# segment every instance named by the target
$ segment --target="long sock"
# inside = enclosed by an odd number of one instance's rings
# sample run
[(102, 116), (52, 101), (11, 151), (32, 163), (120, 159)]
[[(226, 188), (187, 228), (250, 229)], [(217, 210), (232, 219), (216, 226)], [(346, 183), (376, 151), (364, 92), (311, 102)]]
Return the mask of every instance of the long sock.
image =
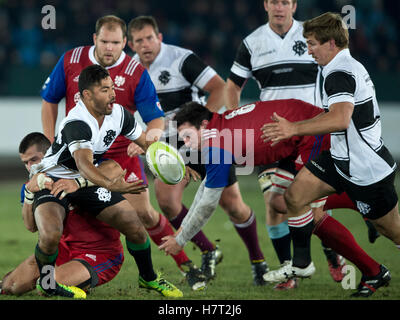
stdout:
[(287, 260), (291, 260), (291, 237), (290, 232), (287, 221), (285, 221), (277, 225), (267, 225), (266, 227), (270, 238), (276, 253), (281, 264)]
[(150, 241), (148, 237), (144, 244), (135, 244), (127, 240), (126, 241), (127, 248), (129, 252), (134, 258), (139, 270), (139, 275), (146, 281), (150, 281), (155, 280), (157, 276), (155, 272), (154, 272), (151, 255), (151, 250)]
[[(162, 245), (162, 238), (169, 235), (174, 235), (174, 232), (167, 218), (164, 216), (160, 214), (160, 218), (158, 224), (152, 228), (147, 229), (147, 231), (150, 237), (153, 241), (155, 243), (158, 245)], [(175, 261), (179, 268), (182, 263), (184, 263), (190, 261), (184, 250), (182, 250), (176, 255), (172, 255), (172, 257)]]
[[(207, 251), (211, 251), (215, 249), (215, 245), (211, 242), (208, 239), (202, 231), (199, 231), (191, 240), (195, 245), (199, 247), (202, 252)], [(180, 213), (174, 218), (170, 221), (170, 222), (175, 229), (179, 229), (184, 218), (188, 212), (188, 210), (182, 203), (182, 209)]]
[(241, 224), (234, 224), (235, 228), (239, 235), (241, 237), (247, 248), (251, 262), (257, 262), (264, 261), (264, 256), (260, 248), (259, 243), (257, 232), (256, 218), (253, 211), (251, 211), (251, 215), (247, 221)]
[(50, 294), (55, 293), (57, 288), (54, 276), (54, 272), (55, 264), (58, 254), (58, 248), (55, 253), (49, 255), (49, 254), (44, 253), (40, 248), (38, 243), (35, 248), (35, 257), (38, 267), (40, 276), (39, 279), (41, 286), (46, 292)]
[(372, 259), (358, 244), (349, 230), (336, 220), (328, 215), (325, 215), (314, 228), (314, 234), (318, 236), (323, 242), (327, 246), (331, 248), (344, 257), (356, 265), (365, 276), (376, 276), (380, 271), (380, 267), (379, 263)]
[(304, 214), (300, 216), (296, 217), (292, 217), (288, 219), (288, 223), (293, 243), (293, 265), (300, 268), (304, 268), (308, 266), (311, 262), (311, 248), (310, 250), (311, 238), (312, 232), (314, 227), (313, 223), (314, 222), (312, 209)]
[(343, 193), (339, 194), (341, 195), (334, 193), (336, 194), (329, 195), (324, 206), (324, 210), (344, 208), (352, 209), (358, 212), (357, 208), (352, 201), (344, 191)]

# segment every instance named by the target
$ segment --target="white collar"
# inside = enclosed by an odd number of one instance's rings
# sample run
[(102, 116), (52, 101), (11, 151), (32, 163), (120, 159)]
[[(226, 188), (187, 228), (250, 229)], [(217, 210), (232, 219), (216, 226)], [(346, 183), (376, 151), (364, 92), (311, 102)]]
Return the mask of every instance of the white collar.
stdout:
[[(93, 64), (95, 64), (99, 65), (99, 63), (96, 59), (94, 53), (95, 46), (93, 44), (89, 50), (89, 58)], [(123, 50), (120, 56), (116, 62), (113, 65), (105, 67), (106, 69), (110, 69), (119, 65), (120, 65), (125, 58), (126, 54)]]

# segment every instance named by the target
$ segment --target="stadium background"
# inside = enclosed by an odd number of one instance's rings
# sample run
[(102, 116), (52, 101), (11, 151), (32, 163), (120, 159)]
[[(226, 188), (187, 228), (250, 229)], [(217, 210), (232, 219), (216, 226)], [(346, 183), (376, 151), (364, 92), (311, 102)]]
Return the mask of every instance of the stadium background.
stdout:
[[(96, 19), (105, 14), (116, 14), (128, 23), (135, 16), (144, 14), (153, 15), (157, 20), (165, 42), (191, 49), (215, 69), (226, 80), (238, 46), (243, 38), (267, 20), (262, 0), (172, 0), (168, 1), (146, 0), (91, 0), (87, 1), (75, 0), (68, 1), (0, 0), (0, 157), (0, 198), (3, 203), (0, 207), (0, 232), (8, 245), (14, 243), (12, 239), (13, 229), (3, 232), (8, 210), (19, 211), (14, 200), (4, 203), (10, 192), (17, 194), (21, 181), (26, 178), (25, 170), (18, 158), (18, 145), (21, 138), (31, 131), (41, 131), (40, 115), (41, 103), (39, 95), (40, 88), (61, 55), (72, 47), (91, 44)], [(398, 93), (400, 86), (400, 21), (398, 17), (400, 2), (393, 0), (298, 0), (298, 8), (294, 18), (302, 21), (328, 11), (341, 12), (344, 5), (353, 5), (356, 13), (356, 28), (350, 31), (350, 48), (353, 56), (366, 66), (375, 85), (381, 109), (384, 140), (399, 162), (400, 156), (398, 124), (400, 117), (400, 97)], [(46, 15), (41, 13), (42, 6), (50, 4), (56, 8), (56, 29), (42, 29), (41, 20)], [(249, 80), (242, 97), (242, 102), (258, 100), (259, 94), (256, 83)], [(242, 188), (256, 197), (262, 206), (262, 202), (255, 179), (246, 179)], [(61, 101), (59, 119), (64, 113), (64, 105)], [(6, 249), (0, 236), (0, 249)], [(229, 230), (229, 222), (223, 227)], [(244, 194), (246, 200), (253, 199)], [(267, 245), (271, 248), (270, 243), (263, 239)], [(259, 223), (263, 229), (264, 220)], [(127, 47), (127, 53), (132, 54)]]

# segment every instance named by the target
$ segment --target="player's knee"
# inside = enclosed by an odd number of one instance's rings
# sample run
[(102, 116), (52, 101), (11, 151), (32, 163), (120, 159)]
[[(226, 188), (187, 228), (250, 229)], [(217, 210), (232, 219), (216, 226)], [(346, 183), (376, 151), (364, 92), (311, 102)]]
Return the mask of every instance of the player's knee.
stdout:
[(164, 200), (159, 201), (159, 206), (162, 211), (166, 216), (168, 219), (172, 219), (178, 215), (181, 209), (181, 203), (172, 199), (168, 200), (170, 201)]
[(268, 202), (266, 203), (267, 211), (270, 215), (274, 215), (286, 213), (286, 205), (285, 200), (282, 194), (277, 194), (279, 193), (272, 192)]
[(294, 191), (290, 188), (286, 190), (287, 191), (283, 194), (285, 202), (285, 203), (288, 209), (292, 210), (290, 211), (295, 211), (298, 209), (303, 207), (304, 206), (303, 201), (298, 195), (296, 192), (292, 192)]
[(154, 227), (158, 222), (159, 220), (159, 216), (160, 214), (152, 208), (148, 210), (138, 211), (137, 213), (142, 223), (146, 229)]
[(50, 229), (52, 230), (44, 230), (39, 234), (39, 238), (40, 246), (46, 253), (46, 251), (50, 251), (52, 252), (57, 248), (62, 235), (62, 230), (54, 229)]

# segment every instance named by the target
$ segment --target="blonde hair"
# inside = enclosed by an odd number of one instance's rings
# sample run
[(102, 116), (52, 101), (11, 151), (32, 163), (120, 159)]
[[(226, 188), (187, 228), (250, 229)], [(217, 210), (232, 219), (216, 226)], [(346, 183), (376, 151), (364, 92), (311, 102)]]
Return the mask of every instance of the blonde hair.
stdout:
[(348, 47), (349, 43), (349, 33), (346, 25), (341, 18), (340, 14), (328, 12), (309, 20), (305, 21), (303, 25), (303, 36), (306, 38), (312, 35), (322, 44), (332, 39), (335, 40), (336, 46), (342, 49)]

